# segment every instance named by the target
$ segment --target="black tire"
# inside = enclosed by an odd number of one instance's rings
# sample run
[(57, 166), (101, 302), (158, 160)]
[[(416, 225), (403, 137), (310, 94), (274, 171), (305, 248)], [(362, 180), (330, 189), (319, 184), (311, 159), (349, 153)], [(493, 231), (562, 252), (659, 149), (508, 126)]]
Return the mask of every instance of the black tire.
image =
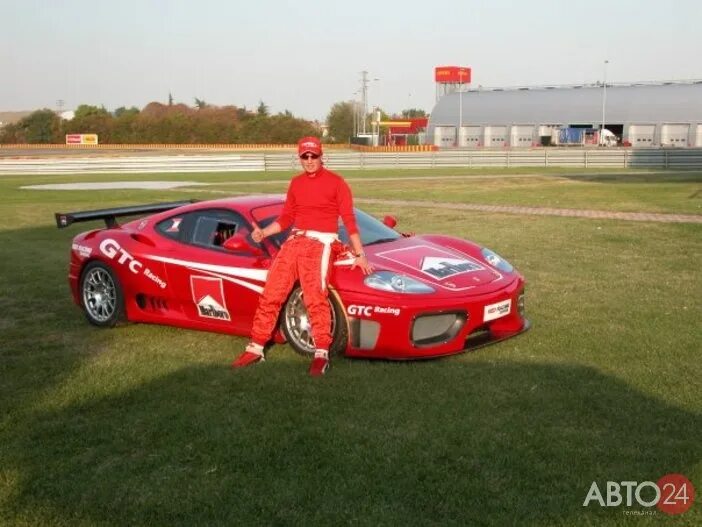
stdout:
[[(296, 353), (311, 358), (314, 354), (313, 341), (307, 316), (307, 311), (303, 303), (301, 286), (297, 285), (292, 291), (281, 312), (281, 324), (283, 332), (288, 342)], [(332, 317), (332, 343), (329, 351), (331, 355), (340, 355), (344, 353), (348, 342), (348, 330), (346, 318), (343, 310), (334, 293), (330, 291), (328, 296)]]
[(110, 267), (98, 261), (92, 261), (86, 265), (81, 274), (79, 289), (81, 304), (88, 322), (98, 327), (112, 327), (124, 320), (124, 298), (121, 285), (117, 277)]

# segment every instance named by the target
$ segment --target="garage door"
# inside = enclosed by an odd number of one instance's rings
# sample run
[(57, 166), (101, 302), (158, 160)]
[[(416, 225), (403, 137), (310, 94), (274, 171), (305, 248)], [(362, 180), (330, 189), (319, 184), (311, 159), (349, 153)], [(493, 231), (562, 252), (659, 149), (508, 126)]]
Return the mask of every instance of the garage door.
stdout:
[(628, 135), (628, 140), (632, 147), (652, 147), (655, 133), (655, 125), (633, 124), (629, 126)]
[(476, 147), (480, 146), (481, 132), (481, 126), (462, 126), (459, 141), (459, 146), (466, 147)]
[(512, 125), (510, 132), (510, 146), (515, 147), (531, 147), (533, 142), (533, 137), (534, 127), (529, 125)]
[(507, 131), (507, 126), (485, 126), (485, 138), (484, 145), (487, 147), (502, 147), (506, 145)]
[(441, 147), (454, 147), (456, 144), (456, 127), (450, 126), (436, 126), (434, 130), (434, 145)]
[(661, 131), (661, 146), (687, 147), (688, 145), (689, 124), (663, 124)]

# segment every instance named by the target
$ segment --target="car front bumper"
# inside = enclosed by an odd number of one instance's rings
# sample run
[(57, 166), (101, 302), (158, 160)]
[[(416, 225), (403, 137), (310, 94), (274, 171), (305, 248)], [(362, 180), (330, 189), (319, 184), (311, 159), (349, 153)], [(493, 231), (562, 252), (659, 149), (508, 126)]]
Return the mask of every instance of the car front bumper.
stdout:
[(524, 282), (520, 278), (497, 292), (482, 295), (458, 297), (449, 299), (427, 299), (423, 295), (409, 296), (400, 304), (386, 297), (379, 297), (352, 292), (341, 292), (341, 296), (349, 327), (349, 342), (346, 352), (346, 356), (395, 360), (408, 360), (440, 357), (475, 349), (508, 339), (527, 331), (532, 325), (524, 316)]

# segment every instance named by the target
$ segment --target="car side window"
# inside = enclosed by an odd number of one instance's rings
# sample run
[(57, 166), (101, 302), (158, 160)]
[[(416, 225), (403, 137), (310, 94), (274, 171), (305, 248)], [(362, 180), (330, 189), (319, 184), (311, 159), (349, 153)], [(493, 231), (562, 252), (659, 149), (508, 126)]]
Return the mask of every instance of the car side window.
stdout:
[(175, 240), (180, 240), (182, 223), (184, 218), (183, 215), (180, 215), (160, 221), (155, 227), (156, 231), (168, 238)]
[(222, 246), (226, 240), (235, 234), (246, 236), (250, 233), (250, 228), (247, 222), (238, 214), (232, 211), (223, 209), (205, 209), (169, 218), (160, 222), (156, 226), (156, 230), (165, 236), (183, 243), (209, 249), (220, 251), (226, 251)]

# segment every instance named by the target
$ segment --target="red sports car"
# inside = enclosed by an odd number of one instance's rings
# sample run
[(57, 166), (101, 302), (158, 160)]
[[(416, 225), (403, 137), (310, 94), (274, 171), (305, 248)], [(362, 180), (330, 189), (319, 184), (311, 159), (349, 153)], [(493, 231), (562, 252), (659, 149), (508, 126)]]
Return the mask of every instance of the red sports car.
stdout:
[[(259, 296), (266, 280), (268, 267), (289, 232), (280, 233), (256, 245), (249, 236), (254, 222), (263, 227), (276, 219), (282, 210), (284, 197), (266, 195), (197, 202), (180, 202), (55, 214), (59, 229), (80, 221), (105, 220), (106, 227), (81, 233), (72, 240), (69, 280), (75, 303), (82, 307), (89, 322), (98, 326), (113, 326), (121, 319), (248, 336)], [(524, 279), (509, 263), (494, 252), (469, 241), (442, 235), (407, 235), (394, 230), (395, 220), (390, 215), (381, 222), (356, 208), (357, 221), (368, 260), (376, 270), (366, 277), (359, 268), (352, 269), (350, 253), (337, 252), (330, 276), (330, 302), (333, 336), (332, 351), (352, 357), (392, 359), (413, 359), (445, 356), (511, 337), (526, 331), (530, 325), (524, 314)], [(282, 308), (276, 342), (288, 341), (296, 352), (313, 355), (312, 336), (300, 288), (296, 286)], [(118, 226), (117, 217), (152, 214)], [(348, 240), (342, 224), (339, 237), (345, 244)]]

